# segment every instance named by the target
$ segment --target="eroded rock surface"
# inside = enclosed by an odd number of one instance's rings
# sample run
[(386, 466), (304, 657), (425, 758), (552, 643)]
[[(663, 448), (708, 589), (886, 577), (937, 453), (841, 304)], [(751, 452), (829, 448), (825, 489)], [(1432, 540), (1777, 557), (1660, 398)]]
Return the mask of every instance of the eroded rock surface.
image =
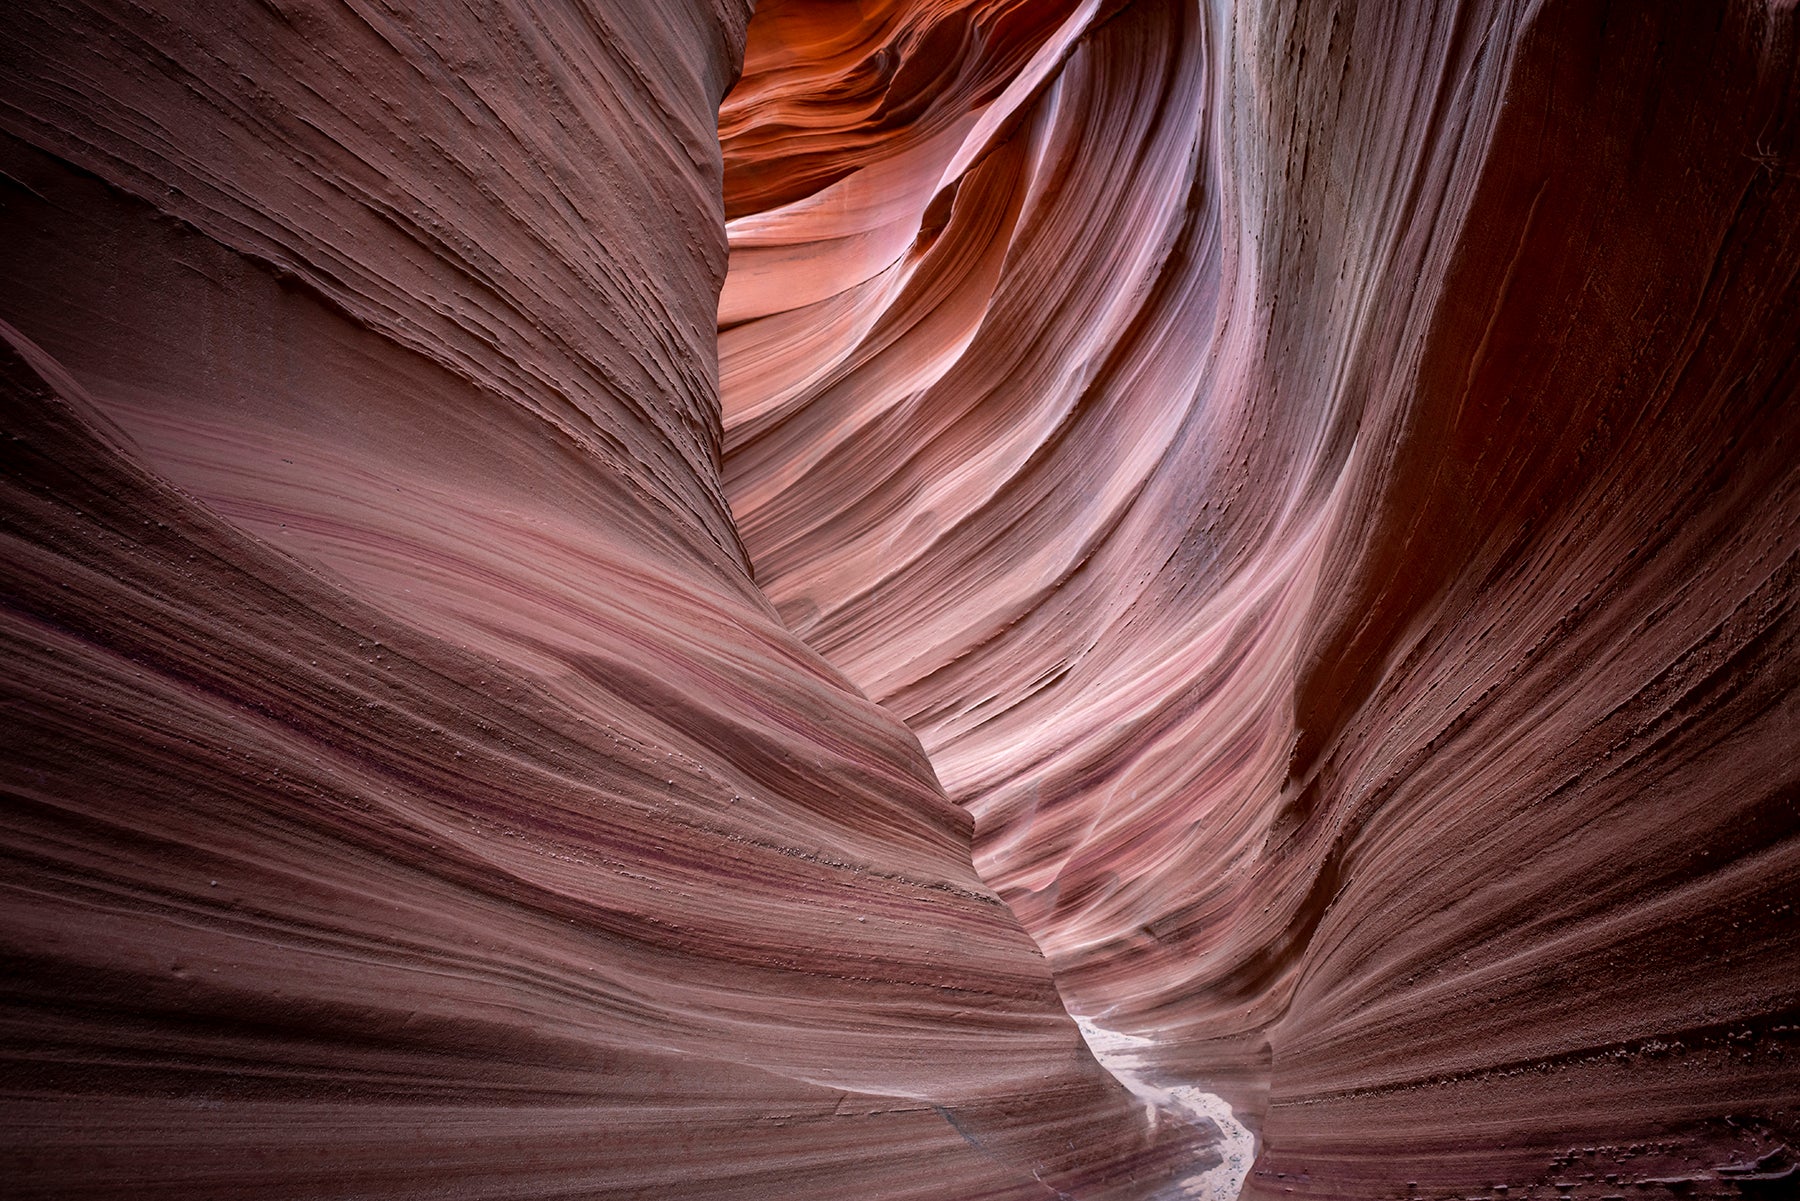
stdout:
[(1159, 1124), (1089, 1056), (1035, 945), (970, 865), (970, 818), (946, 800), (914, 736), (784, 628), (751, 579), (719, 481), (714, 306), (726, 263), (715, 106), (737, 69), (748, 5), (699, 1), (578, 5), (68, 4), (0, 5), (1, 630), (5, 667), (0, 1166), (8, 1197), (1135, 1197), (1212, 1154), (1205, 1130)]
[[(1168, 1198), (1229, 1192), (1254, 1147), (1254, 1197), (1786, 1196), (1800, 1173), (1800, 766), (1800, 367), (1796, 8), (1787, 2), (935, 0), (649, 0), (425, 6), (315, 0), (149, 5), (28, 0), (0, 7), (0, 635), (5, 647), (0, 1156), (8, 1196)], [(1066, 1002), (1126, 1083), (1094, 1062)]]
[[(764, 6), (722, 121), (732, 256), (720, 308), (726, 488), (759, 583), (793, 629), (918, 734), (949, 795), (976, 815), (976, 861), (1048, 953), (1071, 1009), (1148, 1043), (1139, 1068), (1165, 1084), (1220, 1092), (1261, 1135), (1256, 1197), (1778, 1195), (1797, 1186), (1800, 828), (1800, 478), (1800, 243), (1795, 10), (1791, 4), (1413, 3), (889, 3), (851, 37), (843, 6), (794, 0)], [(871, 77), (890, 80), (906, 121), (869, 99)]]

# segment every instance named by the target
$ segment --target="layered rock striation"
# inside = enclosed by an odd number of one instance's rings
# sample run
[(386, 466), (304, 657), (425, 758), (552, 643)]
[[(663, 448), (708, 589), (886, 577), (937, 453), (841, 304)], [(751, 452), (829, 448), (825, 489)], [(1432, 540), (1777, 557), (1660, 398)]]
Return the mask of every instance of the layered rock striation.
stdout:
[(762, 7), (721, 121), (732, 261), (720, 302), (725, 485), (759, 584), (795, 631), (917, 733), (950, 797), (976, 816), (976, 863), (1046, 950), (1071, 1010), (1135, 1040), (1138, 1071), (1224, 1093), (1261, 1136), (1250, 1196), (1780, 1195), (1798, 1180), (1800, 720), (1800, 531), (1795, 9), (1781, 4), (1091, 2), (887, 5), (853, 37), (842, 6), (794, 0)]
[(1228, 1192), (1253, 1139), (1252, 1197), (1785, 1196), (1800, 1180), (1800, 616), (1800, 187), (1796, 8), (1785, 2), (981, 0), (530, 2), (439, 8), (316, 0), (144, 6), (32, 0), (0, 8), (0, 639), (5, 643), (0, 1158), (10, 1196), (1153, 1198)]
[(0, 7), (0, 632), (5, 660), (0, 897), (0, 1170), (10, 1197), (1133, 1197), (1216, 1157), (1208, 1127), (1156, 1123), (1087, 1053), (1037, 948), (971, 866), (969, 816), (947, 801), (914, 735), (785, 629), (753, 582), (721, 487), (714, 320), (726, 258), (715, 106), (738, 69), (748, 5), (733, 3), (85, 5), (36, 0)]

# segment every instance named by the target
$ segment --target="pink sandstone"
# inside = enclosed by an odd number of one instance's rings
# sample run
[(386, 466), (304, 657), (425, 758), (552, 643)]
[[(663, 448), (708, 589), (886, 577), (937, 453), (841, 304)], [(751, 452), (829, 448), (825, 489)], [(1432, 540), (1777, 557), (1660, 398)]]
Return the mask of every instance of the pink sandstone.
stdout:
[[(796, 631), (918, 734), (948, 795), (976, 816), (975, 862), (1046, 950), (1070, 1009), (1137, 1041), (1135, 1072), (1224, 1094), (1261, 1136), (1250, 1196), (1352, 1197), (1510, 1195), (1774, 1195), (1800, 1187), (1800, 928), (1792, 908), (1800, 889), (1800, 475), (1800, 198), (1793, 5), (1575, 2), (935, 5), (920, 1), (862, 40), (795, 37), (831, 4), (771, 3), (752, 22), (746, 72), (721, 115), (732, 253), (720, 310), (726, 487), (759, 584)], [(843, 99), (844, 83), (875, 71), (940, 81), (898, 129)], [(1029, 59), (1015, 50), (1023, 12), (1042, 15)], [(910, 60), (947, 41), (957, 50), (931, 72)]]
[(502, 0), (464, 7), (311, 0), (24, 0), (0, 9), (0, 636), (5, 656), (0, 1173), (17, 1197), (1149, 1198), (1246, 1197), (1783, 1197), (1800, 1182), (1800, 287), (1799, 32), (1793, 3), (1559, 0), (762, 0)]

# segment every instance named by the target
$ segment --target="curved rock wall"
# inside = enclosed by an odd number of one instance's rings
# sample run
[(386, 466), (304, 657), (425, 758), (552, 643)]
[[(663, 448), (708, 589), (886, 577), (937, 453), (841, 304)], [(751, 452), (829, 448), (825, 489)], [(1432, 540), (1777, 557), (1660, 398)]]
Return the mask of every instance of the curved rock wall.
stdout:
[(10, 1197), (969, 1197), (1134, 1196), (1212, 1156), (1207, 1130), (1160, 1128), (1089, 1056), (1032, 941), (970, 866), (970, 818), (947, 802), (913, 736), (783, 628), (752, 582), (720, 487), (713, 312), (726, 260), (714, 108), (736, 70), (748, 7), (739, 3), (91, 5), (32, 0), (0, 7), (0, 465), (0, 637), (4, 646), (0, 1167)]
[[(1790, 5), (1591, 2), (917, 4), (862, 42), (836, 36), (831, 5), (790, 0), (753, 20), (744, 76), (722, 113), (732, 263), (719, 308), (726, 488), (759, 583), (793, 629), (918, 734), (950, 796), (975, 814), (977, 863), (1046, 950), (1073, 1011), (1140, 1040), (1163, 1077), (1217, 1087), (1261, 1130), (1256, 1196), (1781, 1195), (1797, 1173), (1800, 840), (1799, 460), (1795, 9)], [(904, 90), (904, 126), (839, 82), (873, 75), (935, 84)]]

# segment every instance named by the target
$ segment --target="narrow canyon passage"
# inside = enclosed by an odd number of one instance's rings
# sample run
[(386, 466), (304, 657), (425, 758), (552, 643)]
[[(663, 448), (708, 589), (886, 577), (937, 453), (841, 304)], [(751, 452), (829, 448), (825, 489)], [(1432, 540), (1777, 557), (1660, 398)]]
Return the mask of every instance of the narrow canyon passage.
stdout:
[(1800, 163), (1793, 3), (1563, 0), (501, 0), (418, 6), (384, 0), (17, 0), (0, 8), (0, 1166), (8, 1197), (1104, 1201), (1245, 1198), (1781, 1198), (1800, 1177)]
[(1777, 1191), (1795, 1184), (1793, 1053), (1797, 733), (1793, 720), (1795, 188), (1789, 157), (1796, 68), (1792, 6), (1543, 4), (826, 3), (773, 0), (752, 19), (744, 74), (720, 114), (731, 260), (719, 307), (725, 487), (758, 582), (791, 628), (918, 734), (949, 796), (976, 816), (976, 863), (1048, 955), (1069, 1008), (1144, 1081), (1221, 1090), (1265, 1139), (1256, 1195), (1385, 1196), (1440, 1189)]

